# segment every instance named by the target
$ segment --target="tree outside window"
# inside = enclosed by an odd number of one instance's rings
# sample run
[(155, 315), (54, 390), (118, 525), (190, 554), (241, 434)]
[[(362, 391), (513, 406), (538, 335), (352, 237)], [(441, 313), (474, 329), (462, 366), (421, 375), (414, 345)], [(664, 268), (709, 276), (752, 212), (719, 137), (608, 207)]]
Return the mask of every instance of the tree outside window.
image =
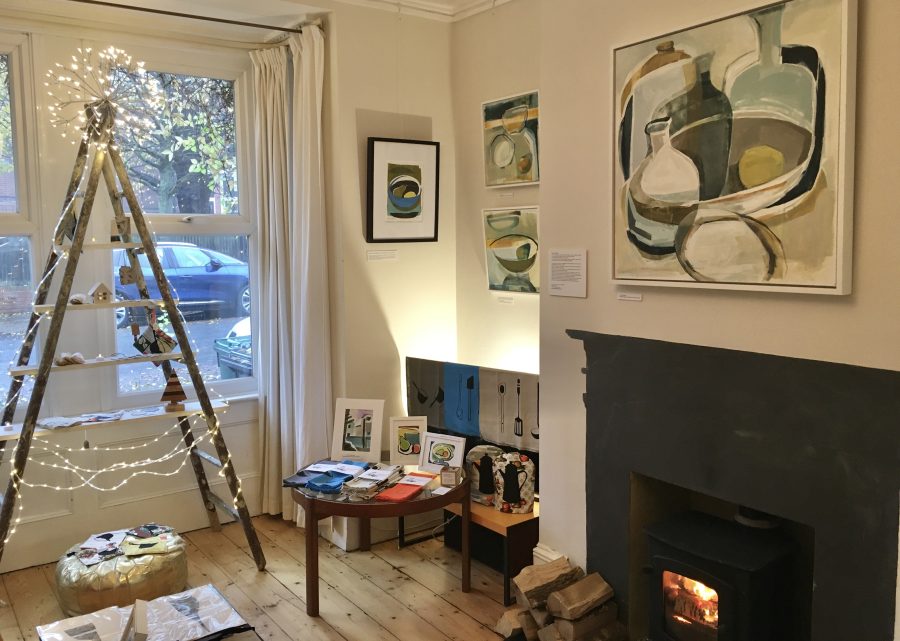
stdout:
[(12, 213), (17, 211), (16, 186), (14, 160), (14, 144), (9, 71), (10, 63), (9, 55), (0, 53), (0, 213)]
[(235, 94), (233, 81), (160, 72), (148, 71), (146, 75), (158, 81), (160, 90), (164, 97), (162, 111), (148, 115), (152, 122), (151, 133), (138, 138), (123, 131), (118, 140), (127, 169), (142, 206), (147, 213), (216, 214), (238, 214), (238, 191), (235, 122)]

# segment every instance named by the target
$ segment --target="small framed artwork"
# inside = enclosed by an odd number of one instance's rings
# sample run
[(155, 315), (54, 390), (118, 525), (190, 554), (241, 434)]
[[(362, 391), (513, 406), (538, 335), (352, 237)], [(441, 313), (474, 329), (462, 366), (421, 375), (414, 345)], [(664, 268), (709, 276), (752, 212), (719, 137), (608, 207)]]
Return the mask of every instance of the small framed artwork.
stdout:
[(427, 430), (427, 416), (411, 416), (409, 417), (391, 417), (390, 422), (390, 462), (396, 464), (403, 464), (414, 465), (418, 464), (425, 434)]
[(348, 459), (375, 462), (380, 460), (384, 400), (337, 398), (336, 403), (333, 431), (333, 441), (331, 455), (333, 459)]
[(369, 137), (367, 151), (367, 211), (366, 240), (371, 243), (382, 242), (436, 242), (438, 233), (439, 173), (439, 142)]
[(539, 293), (540, 287), (540, 275), (538, 229), (538, 207), (523, 207), (518, 209), (487, 209), (482, 212), (483, 216), (487, 274), (489, 289), (493, 291), (508, 292)]
[(539, 180), (539, 155), (538, 134), (539, 108), (538, 91), (530, 92), (486, 102), (482, 104), (484, 174), (486, 187), (503, 187), (538, 184)]
[(419, 460), (419, 469), (430, 472), (439, 473), (445, 466), (462, 467), (465, 453), (465, 438), (429, 432), (425, 432), (424, 441)]

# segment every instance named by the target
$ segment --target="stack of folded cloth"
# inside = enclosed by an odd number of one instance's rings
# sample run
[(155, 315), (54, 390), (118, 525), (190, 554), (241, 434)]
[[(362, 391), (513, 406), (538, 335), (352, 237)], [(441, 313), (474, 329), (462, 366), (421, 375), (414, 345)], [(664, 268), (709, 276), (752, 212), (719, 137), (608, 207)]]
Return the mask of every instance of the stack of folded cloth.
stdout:
[(365, 500), (370, 499), (383, 489), (399, 480), (401, 476), (401, 466), (380, 463), (357, 477), (344, 483), (342, 492), (349, 496), (351, 500)]
[(311, 479), (306, 483), (306, 487), (311, 490), (327, 494), (335, 494), (340, 493), (345, 482), (352, 480), (363, 473), (368, 466), (368, 463), (360, 461), (344, 460), (333, 468)]
[(374, 500), (389, 502), (399, 502), (409, 500), (416, 497), (437, 475), (427, 472), (421, 471), (407, 474), (394, 485), (376, 495)]

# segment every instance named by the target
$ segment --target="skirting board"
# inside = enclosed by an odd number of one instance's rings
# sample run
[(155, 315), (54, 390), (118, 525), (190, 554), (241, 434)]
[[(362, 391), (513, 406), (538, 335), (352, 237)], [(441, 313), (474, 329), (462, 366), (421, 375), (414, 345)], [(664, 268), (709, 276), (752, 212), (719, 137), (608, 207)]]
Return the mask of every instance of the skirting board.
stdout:
[(565, 555), (563, 554), (540, 542), (533, 548), (533, 560), (535, 564), (541, 564), (550, 562)]

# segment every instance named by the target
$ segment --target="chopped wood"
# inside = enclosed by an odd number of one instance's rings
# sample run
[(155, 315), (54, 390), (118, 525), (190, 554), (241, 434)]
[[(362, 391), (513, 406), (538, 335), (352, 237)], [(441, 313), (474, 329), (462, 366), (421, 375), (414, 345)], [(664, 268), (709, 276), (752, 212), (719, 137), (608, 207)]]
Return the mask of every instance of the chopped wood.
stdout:
[(538, 636), (540, 641), (562, 641), (562, 639), (559, 635), (557, 628), (554, 624), (550, 624), (539, 631)]
[(522, 627), (522, 631), (528, 641), (538, 641), (538, 633), (539, 629), (530, 611), (528, 610), (522, 610), (519, 615), (519, 620)]
[(615, 602), (609, 602), (576, 620), (556, 619), (555, 624), (560, 636), (565, 641), (577, 641), (597, 632), (615, 622), (618, 615), (618, 610)]
[(518, 589), (517, 594), (521, 593), (525, 600), (517, 604), (533, 608), (543, 606), (549, 594), (565, 587), (584, 576), (584, 572), (580, 568), (571, 566), (566, 557), (561, 557), (549, 563), (527, 566), (512, 581)]
[(543, 628), (553, 621), (553, 617), (546, 608), (540, 607), (532, 608), (530, 611), (538, 627)]
[(570, 620), (577, 619), (612, 598), (614, 593), (612, 588), (598, 573), (592, 573), (587, 576), (563, 589), (550, 593), (547, 599), (547, 608), (554, 617)]
[(505, 639), (509, 638), (518, 632), (522, 632), (522, 625), (519, 616), (525, 609), (521, 607), (514, 607), (505, 611), (495, 627), (495, 631)]

